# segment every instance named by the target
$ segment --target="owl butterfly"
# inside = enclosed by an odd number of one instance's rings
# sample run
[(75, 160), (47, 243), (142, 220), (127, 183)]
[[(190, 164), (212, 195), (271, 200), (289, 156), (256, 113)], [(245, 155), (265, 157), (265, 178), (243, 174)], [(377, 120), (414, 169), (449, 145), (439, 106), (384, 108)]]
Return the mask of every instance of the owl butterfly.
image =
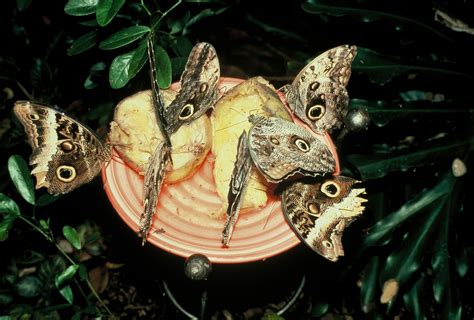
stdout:
[(341, 127), (348, 108), (349, 99), (346, 87), (350, 77), (351, 71), (351, 64), (356, 55), (356, 47), (345, 45), (336, 47), (325, 52), (318, 56), (302, 69), (291, 84), (286, 86), (281, 89), (285, 96), (291, 111), (314, 131), (320, 133), (326, 131), (330, 133), (335, 130)]
[(170, 136), (178, 130), (181, 126), (189, 123), (198, 118), (214, 106), (218, 96), (217, 85), (220, 75), (219, 61), (214, 47), (208, 43), (199, 43), (194, 46), (189, 56), (183, 73), (181, 77), (181, 88), (176, 97), (165, 110), (157, 79), (157, 72), (153, 40), (153, 35), (148, 38), (148, 53), (151, 72), (152, 98), (153, 107), (158, 125), (164, 138), (164, 142), (159, 144), (148, 162), (144, 183), (144, 210), (141, 215), (140, 219), (139, 234), (144, 244), (151, 227), (153, 217), (167, 168), (171, 163), (171, 145)]
[(354, 185), (359, 181), (343, 176), (334, 176), (310, 182), (301, 180), (293, 182), (285, 188), (282, 194), (282, 208), (285, 216), (291, 227), (302, 241), (312, 249), (330, 261), (337, 261), (339, 257), (344, 255), (341, 238), (344, 230), (351, 222), (363, 213), (364, 209), (362, 204), (368, 200), (361, 197), (365, 192), (365, 188), (355, 188)]
[(49, 193), (55, 195), (67, 193), (88, 182), (95, 178), (101, 170), (101, 165), (109, 160), (111, 155), (110, 149), (106, 146), (92, 130), (65, 114), (62, 110), (45, 105), (28, 101), (17, 101), (14, 106), (14, 112), (24, 128), (28, 138), (28, 143), (33, 148), (29, 163), (34, 167), (30, 173), (36, 177), (36, 189), (46, 187)]

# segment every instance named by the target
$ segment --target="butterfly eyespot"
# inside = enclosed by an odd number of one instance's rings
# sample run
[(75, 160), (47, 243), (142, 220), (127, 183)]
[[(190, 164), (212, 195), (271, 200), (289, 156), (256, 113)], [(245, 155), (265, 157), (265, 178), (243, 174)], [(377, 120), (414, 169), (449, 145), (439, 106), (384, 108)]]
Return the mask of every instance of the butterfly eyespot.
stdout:
[(308, 152), (310, 148), (307, 142), (304, 140), (300, 138), (299, 138), (295, 140), (295, 144), (298, 148), (300, 150), (304, 152)]
[(331, 198), (333, 198), (337, 197), (340, 193), (341, 190), (340, 185), (333, 181), (327, 181), (323, 183), (321, 187), (321, 192), (322, 192), (327, 196)]
[(60, 144), (60, 146), (61, 150), (66, 153), (68, 153), (74, 150), (75, 148), (75, 144), (70, 141), (65, 141)]
[(318, 217), (320, 216), (320, 212), (319, 207), (318, 205), (314, 203), (309, 203), (311, 204), (308, 204), (307, 208), (310, 214)]
[(270, 140), (270, 142), (276, 145), (280, 145), (278, 144), (280, 143), (278, 139), (274, 137), (271, 137)]
[(319, 82), (315, 81), (316, 82), (311, 83), (309, 87), (311, 89), (309, 90), (316, 91), (319, 87), (320, 86)]
[(332, 243), (329, 241), (326, 240), (322, 241), (322, 243), (325, 247), (329, 249), (332, 248)]
[(56, 175), (59, 180), (67, 183), (72, 181), (76, 178), (77, 174), (76, 173), (76, 169), (72, 166), (66, 165), (62, 165), (58, 167), (56, 171)]
[(208, 87), (207, 83), (202, 83), (200, 87), (200, 92), (203, 93), (207, 91)]
[(185, 120), (191, 117), (194, 113), (194, 106), (191, 104), (186, 104), (182, 109), (179, 115), (179, 119), (181, 120)]
[(30, 119), (34, 121), (39, 119), (40, 118), (38, 114), (34, 113), (32, 113), (28, 115)]
[(307, 113), (307, 117), (311, 120), (316, 120), (320, 119), (324, 116), (325, 112), (325, 107), (322, 105), (317, 104), (309, 108)]

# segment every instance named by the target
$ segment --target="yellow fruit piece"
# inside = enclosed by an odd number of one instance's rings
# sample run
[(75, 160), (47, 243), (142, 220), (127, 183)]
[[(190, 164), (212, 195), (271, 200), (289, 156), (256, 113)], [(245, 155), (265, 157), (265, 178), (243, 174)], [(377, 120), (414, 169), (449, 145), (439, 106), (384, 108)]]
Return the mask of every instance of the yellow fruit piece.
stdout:
[[(137, 170), (141, 174), (145, 173), (149, 157), (153, 154), (157, 145), (163, 138), (157, 124), (151, 102), (151, 90), (145, 90), (128, 97), (119, 102), (115, 109), (114, 118), (110, 125), (109, 140), (124, 160)], [(183, 180), (191, 176), (204, 160), (211, 147), (212, 131), (211, 123), (208, 116), (204, 115), (189, 124), (181, 127), (170, 137), (172, 145), (172, 157), (173, 167), (166, 177), (167, 182), (171, 183)], [(166, 107), (175, 98), (176, 92), (171, 90), (162, 90)]]
[[(212, 139), (212, 152), (215, 156), (214, 177), (217, 191), (223, 203), (221, 210), (210, 214), (216, 218), (221, 218), (224, 214), (227, 207), (227, 196), (229, 188), (229, 183), (233, 170), (236, 157), (238, 140), (244, 129), (247, 133), (252, 125), (248, 120), (249, 115), (256, 114), (278, 117), (288, 120), (292, 120), (285, 107), (276, 93), (274, 87), (261, 77), (256, 77), (248, 80), (238, 85), (225, 94), (216, 104), (213, 115), (211, 116), (213, 132)], [(268, 186), (265, 179), (260, 174), (254, 166), (245, 191), (241, 206), (241, 210), (262, 207), (267, 203)]]

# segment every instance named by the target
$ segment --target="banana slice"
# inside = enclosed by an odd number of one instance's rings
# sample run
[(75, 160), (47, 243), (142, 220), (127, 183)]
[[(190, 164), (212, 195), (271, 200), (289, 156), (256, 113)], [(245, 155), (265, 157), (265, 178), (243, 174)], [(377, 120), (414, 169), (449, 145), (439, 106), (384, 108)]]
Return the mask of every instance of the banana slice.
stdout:
[[(145, 90), (128, 97), (119, 102), (115, 109), (114, 118), (110, 125), (109, 140), (125, 161), (141, 174), (144, 174), (149, 159), (158, 144), (163, 138), (156, 122), (151, 102), (151, 90)], [(168, 183), (178, 182), (192, 176), (202, 163), (211, 148), (212, 128), (209, 118), (204, 115), (188, 125), (184, 125), (170, 137), (173, 148), (172, 153), (173, 170), (166, 177)], [(176, 92), (172, 90), (162, 90), (166, 107), (175, 98)]]
[[(217, 103), (211, 118), (213, 131), (212, 136), (212, 152), (215, 156), (214, 177), (218, 194), (222, 200), (223, 206), (220, 211), (209, 213), (215, 218), (223, 218), (227, 206), (227, 197), (231, 175), (236, 157), (238, 140), (243, 130), (249, 131), (251, 124), (248, 120), (248, 116), (252, 114), (259, 114), (265, 116), (272, 116), (290, 120), (291, 118), (272, 85), (260, 76), (248, 80), (238, 85), (225, 94)], [(258, 173), (257, 169), (253, 167), (243, 199), (241, 206), (241, 210), (262, 207), (267, 203), (268, 186), (264, 178)]]

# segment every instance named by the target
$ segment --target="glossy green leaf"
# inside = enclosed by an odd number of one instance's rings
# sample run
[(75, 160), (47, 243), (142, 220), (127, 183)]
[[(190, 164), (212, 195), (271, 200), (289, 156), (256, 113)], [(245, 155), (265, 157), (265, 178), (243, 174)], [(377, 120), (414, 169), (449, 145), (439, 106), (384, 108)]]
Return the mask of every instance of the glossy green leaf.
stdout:
[(114, 60), (113, 60), (109, 70), (109, 83), (113, 89), (118, 89), (123, 87), (127, 84), (130, 79), (129, 76), (129, 68), (132, 57), (133, 57), (134, 51), (117, 56)]
[(396, 211), (389, 214), (379, 221), (372, 227), (370, 229), (363, 242), (363, 247), (381, 245), (387, 242), (396, 228), (404, 222), (416, 215), (428, 209), (441, 200), (446, 196), (452, 186), (454, 179), (450, 174), (443, 177), (439, 183), (432, 188), (423, 191), (418, 195), (404, 204), (401, 208)]
[[(1, 292), (0, 290), (0, 305), (5, 305), (10, 304), (13, 300), (13, 296), (5, 292)], [(1, 318), (0, 316), (0, 320), (2, 320)]]
[(155, 57), (157, 73), (158, 83), (161, 88), (165, 89), (169, 87), (171, 83), (172, 79), (172, 70), (171, 61), (165, 49), (160, 46), (155, 46)]
[(128, 72), (129, 76), (130, 79), (136, 76), (138, 73), (143, 67), (147, 61), (148, 59), (148, 54), (147, 39), (143, 39), (138, 48), (133, 51), (132, 50), (133, 54), (130, 63)]
[(58, 289), (59, 288), (67, 281), (73, 278), (79, 268), (79, 265), (71, 265), (55, 277), (55, 285)]
[(174, 51), (178, 57), (184, 57), (187, 59), (193, 47), (193, 45), (191, 41), (186, 37), (185, 36), (181, 36), (172, 41), (172, 46)]
[(321, 317), (326, 314), (329, 308), (329, 304), (325, 301), (316, 301), (312, 307), (311, 312), (311, 316), (314, 317)]
[(181, 75), (185, 68), (186, 62), (187, 62), (187, 58), (183, 57), (173, 57), (175, 58), (171, 58), (172, 70), (172, 74), (173, 76), (177, 76)]
[(100, 26), (105, 26), (111, 22), (121, 8), (125, 2), (125, 0), (98, 0), (96, 11), (96, 19)]
[(87, 51), (95, 45), (97, 41), (97, 32), (98, 31), (94, 30), (83, 35), (74, 41), (71, 45), (67, 52), (68, 56), (76, 55), (83, 52)]
[(399, 287), (403, 286), (410, 278), (421, 266), (422, 260), (426, 253), (431, 251), (434, 243), (433, 236), (437, 235), (432, 231), (436, 229), (436, 225), (439, 219), (439, 216), (443, 214), (446, 209), (447, 197), (446, 193), (442, 198), (433, 203), (422, 224), (417, 224), (410, 229), (403, 239), (399, 249), (392, 253), (386, 260), (384, 264), (384, 268), (381, 275), (382, 283), (389, 279), (395, 279), (399, 282)]
[(338, 5), (337, 2), (320, 0), (310, 0), (302, 4), (303, 11), (313, 14), (325, 14), (339, 17), (348, 15), (359, 19), (364, 22), (370, 22), (378, 20), (387, 21), (391, 22), (396, 30), (400, 26), (407, 25), (414, 26), (422, 30), (435, 34), (446, 41), (452, 42), (453, 40), (434, 28), (426, 24), (422, 23), (419, 19), (415, 19), (408, 17), (395, 14), (388, 10), (379, 11), (349, 6)]
[(56, 196), (45, 193), (46, 194), (42, 194), (36, 202), (35, 205), (38, 206), (45, 206), (50, 204), (61, 198), (61, 195)]
[(99, 27), (99, 24), (98, 24), (96, 19), (94, 17), (94, 19), (83, 21), (78, 22), (78, 24), (85, 26), (94, 27)]
[[(451, 216), (455, 211), (455, 205), (447, 205), (444, 211), (437, 230), (437, 236), (434, 245), (435, 250), (431, 260), (431, 263), (433, 271), (433, 292), (435, 300), (441, 305), (442, 315), (442, 319), (452, 319), (456, 320), (461, 319), (461, 312), (462, 310), (459, 299), (459, 295), (455, 284), (452, 278), (454, 273), (451, 268), (450, 255), (448, 246), (449, 242), (449, 231), (452, 226), (451, 222), (452, 218)], [(454, 202), (455, 200), (452, 195), (450, 200)]]
[(425, 295), (426, 278), (425, 274), (421, 274), (417, 281), (413, 284), (409, 291), (405, 294), (404, 294), (403, 298), (405, 305), (409, 312), (412, 319), (426, 319), (425, 315), (424, 304), (425, 298), (424, 293)]
[(264, 31), (278, 36), (284, 38), (293, 40), (297, 41), (301, 43), (307, 43), (308, 39), (296, 33), (274, 26), (268, 24), (264, 22), (249, 14), (245, 15), (245, 19), (249, 22), (254, 24), (260, 28)]
[(100, 62), (93, 64), (89, 71), (89, 75), (88, 76), (84, 82), (84, 88), (90, 90), (96, 88), (98, 85), (94, 80), (95, 77), (101, 77), (106, 69), (106, 64), (103, 62)]
[(190, 11), (186, 11), (184, 15), (182, 17), (178, 19), (168, 18), (167, 21), (167, 25), (170, 30), (170, 32), (169, 33), (173, 35), (182, 32), (182, 31), (186, 25), (190, 18)]
[(150, 28), (146, 26), (133, 26), (117, 32), (111, 35), (111, 36), (104, 40), (99, 44), (99, 48), (105, 50), (109, 50), (114, 49), (125, 46), (141, 38), (145, 34), (150, 32)]
[(348, 161), (356, 167), (362, 179), (365, 180), (382, 178), (390, 172), (395, 171), (405, 171), (409, 169), (442, 160), (451, 159), (456, 156), (462, 156), (466, 151), (474, 149), (474, 138), (470, 137), (464, 140), (458, 141), (447, 139), (436, 141), (429, 145), (404, 150), (396, 152), (383, 154), (365, 155), (352, 154), (348, 156)]
[(370, 259), (364, 271), (363, 276), (361, 290), (361, 308), (364, 313), (368, 313), (372, 311), (375, 307), (380, 294), (379, 279), (379, 275), (380, 257), (375, 256)]
[(225, 8), (215, 9), (207, 8), (203, 10), (194, 16), (189, 19), (184, 28), (182, 34), (185, 35), (189, 33), (190, 31), (190, 27), (193, 25), (206, 18), (209, 17), (221, 14), (222, 13), (228, 9), (228, 7), (223, 7)]
[(71, 288), (68, 284), (67, 286), (65, 286), (60, 289), (59, 290), (60, 294), (64, 297), (69, 304), (72, 304), (73, 302), (73, 293)]
[(9, 157), (8, 164), (8, 170), (11, 178), (17, 190), (24, 199), (30, 204), (34, 205), (35, 201), (34, 184), (27, 164), (25, 160), (21, 156), (17, 155), (13, 155)]
[(466, 250), (464, 247), (463, 247), (458, 250), (458, 251), (456, 255), (456, 270), (459, 277), (462, 278), (466, 275), (469, 269), (469, 261)]
[(0, 193), (0, 241), (5, 241), (8, 237), (8, 233), (17, 217), (20, 216), (20, 211), (16, 203), (10, 198), (2, 193)]
[(17, 216), (16, 217), (20, 216), (20, 210), (18, 206), (14, 200), (2, 193), (0, 193), (0, 213), (3, 213), (7, 215)]
[(17, 8), (19, 11), (23, 11), (27, 9), (30, 4), (32, 0), (16, 0)]
[(410, 72), (424, 73), (440, 77), (452, 76), (457, 78), (472, 79), (472, 75), (447, 69), (439, 68), (427, 65), (415, 64), (406, 64), (398, 58), (385, 56), (370, 49), (361, 47), (358, 47), (357, 51), (357, 55), (352, 64), (352, 69), (355, 71), (366, 73), (372, 82), (383, 85), (392, 80), (396, 76), (404, 75)]
[(71, 244), (73, 247), (79, 250), (82, 248), (81, 242), (77, 232), (73, 227), (65, 225), (62, 230), (65, 237)]
[(23, 297), (28, 297), (26, 298), (35, 297), (41, 294), (42, 290), (43, 283), (36, 277), (31, 275), (29, 275), (19, 279), (14, 285), (14, 289), (16, 293)]
[(95, 13), (98, 0), (69, 0), (66, 5), (65, 4), (64, 11), (68, 14), (74, 16), (83, 16)]

